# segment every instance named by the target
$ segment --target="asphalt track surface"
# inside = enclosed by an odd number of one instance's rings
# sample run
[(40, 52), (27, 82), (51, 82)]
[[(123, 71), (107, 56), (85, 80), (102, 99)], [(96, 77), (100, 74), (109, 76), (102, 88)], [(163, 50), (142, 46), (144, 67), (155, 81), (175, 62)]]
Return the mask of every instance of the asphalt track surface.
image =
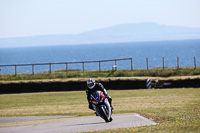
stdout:
[(137, 114), (115, 114), (112, 116), (114, 121), (107, 123), (102, 119), (100, 117), (92, 116), (79, 117), (71, 116), (37, 116), (17, 117), (0, 117), (0, 133), (51, 133), (63, 133), (78, 132), (82, 132), (95, 131), (102, 130), (115, 129), (122, 128), (135, 127), (151, 125), (155, 125), (158, 124), (148, 119)]

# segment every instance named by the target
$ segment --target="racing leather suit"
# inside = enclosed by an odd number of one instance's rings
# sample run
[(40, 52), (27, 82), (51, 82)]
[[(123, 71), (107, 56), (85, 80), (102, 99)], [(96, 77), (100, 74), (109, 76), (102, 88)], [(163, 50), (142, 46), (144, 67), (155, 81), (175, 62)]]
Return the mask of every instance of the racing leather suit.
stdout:
[(100, 83), (95, 82), (95, 85), (93, 89), (91, 89), (87, 88), (86, 91), (87, 98), (89, 105), (89, 109), (90, 109), (94, 110), (92, 104), (90, 102), (90, 95), (95, 91), (99, 91), (97, 90), (104, 92), (102, 93), (106, 96), (104, 97), (107, 97), (109, 102), (111, 106), (111, 108), (113, 108), (112, 105), (112, 100), (110, 96), (108, 96), (107, 92), (103, 85)]

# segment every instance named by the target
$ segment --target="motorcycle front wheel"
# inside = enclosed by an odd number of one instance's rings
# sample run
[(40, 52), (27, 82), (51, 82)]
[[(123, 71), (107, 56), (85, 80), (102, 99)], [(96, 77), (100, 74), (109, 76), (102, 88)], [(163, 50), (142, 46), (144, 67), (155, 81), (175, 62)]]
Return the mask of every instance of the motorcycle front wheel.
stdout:
[(108, 114), (106, 110), (105, 110), (103, 106), (101, 106), (102, 114), (103, 117), (106, 122), (111, 122), (112, 120), (112, 119), (111, 117), (109, 121), (108, 117)]

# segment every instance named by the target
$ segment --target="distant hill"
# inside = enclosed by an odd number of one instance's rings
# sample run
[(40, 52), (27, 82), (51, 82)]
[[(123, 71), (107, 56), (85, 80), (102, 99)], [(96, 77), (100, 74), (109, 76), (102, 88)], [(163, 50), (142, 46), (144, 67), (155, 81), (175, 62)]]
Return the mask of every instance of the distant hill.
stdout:
[(179, 40), (196, 39), (200, 39), (200, 28), (194, 28), (175, 26), (171, 26), (161, 25), (154, 23), (139, 23), (137, 24), (124, 24), (106, 28), (90, 31), (74, 35), (52, 35), (34, 36), (28, 37), (6, 38), (1, 38), (0, 41), (0, 48), (9, 47), (19, 47), (40, 46), (65, 45), (74, 44), (86, 44), (107, 43), (113, 43), (126, 42), (151, 41), (172, 40)]

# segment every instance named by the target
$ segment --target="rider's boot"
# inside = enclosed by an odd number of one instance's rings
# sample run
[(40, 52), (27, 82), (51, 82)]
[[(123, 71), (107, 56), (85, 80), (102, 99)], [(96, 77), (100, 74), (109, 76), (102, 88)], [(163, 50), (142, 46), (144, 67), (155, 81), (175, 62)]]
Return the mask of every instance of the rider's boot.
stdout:
[(108, 97), (108, 100), (110, 104), (111, 108), (111, 110), (114, 110), (114, 107), (112, 105), (112, 98), (110, 97)]
[(111, 110), (114, 110), (114, 107), (113, 107), (111, 102), (110, 101)]
[(111, 104), (111, 110), (114, 110), (114, 108)]
[(96, 113), (95, 111), (96, 116), (100, 116)]

